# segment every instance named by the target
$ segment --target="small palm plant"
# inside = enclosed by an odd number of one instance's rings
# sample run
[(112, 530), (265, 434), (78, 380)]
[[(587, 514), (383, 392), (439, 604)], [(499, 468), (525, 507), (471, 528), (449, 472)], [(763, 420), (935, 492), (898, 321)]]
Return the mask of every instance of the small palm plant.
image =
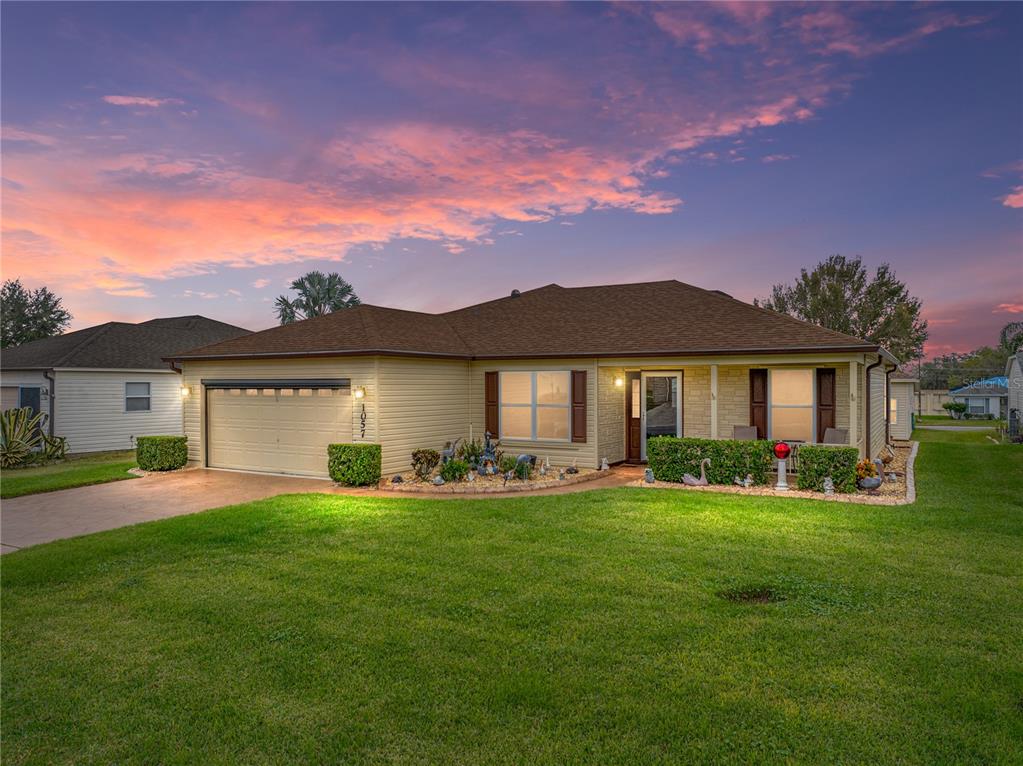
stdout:
[(361, 302), (355, 293), (352, 285), (336, 273), (325, 274), (319, 271), (312, 271), (291, 282), (291, 289), (298, 293), (298, 297), (290, 299), (285, 295), (279, 296), (274, 305), (281, 326), (301, 320), (324, 315), (343, 309), (358, 306)]
[(21, 465), (31, 459), (43, 440), (41, 429), (45, 416), (42, 412), (33, 415), (32, 409), (27, 407), (9, 409), (0, 413), (0, 468), (9, 468)]

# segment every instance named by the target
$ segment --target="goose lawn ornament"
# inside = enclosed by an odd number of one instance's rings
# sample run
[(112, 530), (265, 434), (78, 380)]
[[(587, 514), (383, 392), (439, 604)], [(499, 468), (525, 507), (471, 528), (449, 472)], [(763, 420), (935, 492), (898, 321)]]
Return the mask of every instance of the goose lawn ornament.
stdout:
[(646, 468), (644, 476), (644, 481), (647, 483), (654, 483), (655, 479), (652, 469)]
[(707, 486), (709, 483), (706, 477), (705, 467), (711, 463), (710, 458), (705, 458), (700, 462), (701, 474), (699, 478), (687, 473), (683, 475), (682, 480), (683, 484), (690, 486)]

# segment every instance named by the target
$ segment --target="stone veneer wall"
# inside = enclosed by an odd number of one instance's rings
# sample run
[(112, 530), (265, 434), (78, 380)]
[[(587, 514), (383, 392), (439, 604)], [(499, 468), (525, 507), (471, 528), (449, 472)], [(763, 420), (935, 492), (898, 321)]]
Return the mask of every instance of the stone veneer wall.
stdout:
[(710, 400), (710, 366), (705, 366), (684, 368), (683, 379), (683, 433), (684, 437), (711, 438), (710, 417), (711, 413)]
[(618, 389), (614, 385), (614, 379), (619, 376), (624, 380), (626, 376), (623, 368), (598, 367), (597, 387), (598, 459), (606, 457), (611, 464), (625, 459), (625, 385)]

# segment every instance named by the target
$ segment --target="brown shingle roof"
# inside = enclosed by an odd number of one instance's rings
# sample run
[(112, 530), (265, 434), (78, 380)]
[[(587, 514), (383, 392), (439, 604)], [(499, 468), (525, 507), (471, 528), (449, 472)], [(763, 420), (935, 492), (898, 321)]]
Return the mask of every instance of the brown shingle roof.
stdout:
[(0, 365), (4, 370), (66, 368), (138, 369), (162, 369), (168, 367), (164, 358), (201, 344), (208, 344), (251, 333), (248, 330), (204, 317), (194, 315), (150, 320), (139, 324), (111, 322), (5, 349), (0, 354)]
[(738, 301), (722, 293), (672, 281), (570, 288), (554, 284), (439, 315), (413, 312), (364, 305), (204, 347), (176, 357), (181, 359), (270, 356), (382, 353), (479, 358), (660, 355), (825, 350), (876, 350), (876, 345)]

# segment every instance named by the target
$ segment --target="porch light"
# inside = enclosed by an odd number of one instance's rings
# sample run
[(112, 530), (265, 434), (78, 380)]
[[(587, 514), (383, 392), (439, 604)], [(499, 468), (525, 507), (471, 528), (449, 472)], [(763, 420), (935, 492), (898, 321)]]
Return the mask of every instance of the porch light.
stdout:
[(624, 386), (624, 379), (617, 375), (614, 379), (614, 386), (620, 388)]
[(353, 394), (356, 399), (361, 399), (365, 397), (365, 388), (362, 386), (358, 386), (353, 389)]
[(181, 396), (184, 398), (189, 396), (191, 394), (191, 390), (190, 386), (183, 385), (180, 389)]

